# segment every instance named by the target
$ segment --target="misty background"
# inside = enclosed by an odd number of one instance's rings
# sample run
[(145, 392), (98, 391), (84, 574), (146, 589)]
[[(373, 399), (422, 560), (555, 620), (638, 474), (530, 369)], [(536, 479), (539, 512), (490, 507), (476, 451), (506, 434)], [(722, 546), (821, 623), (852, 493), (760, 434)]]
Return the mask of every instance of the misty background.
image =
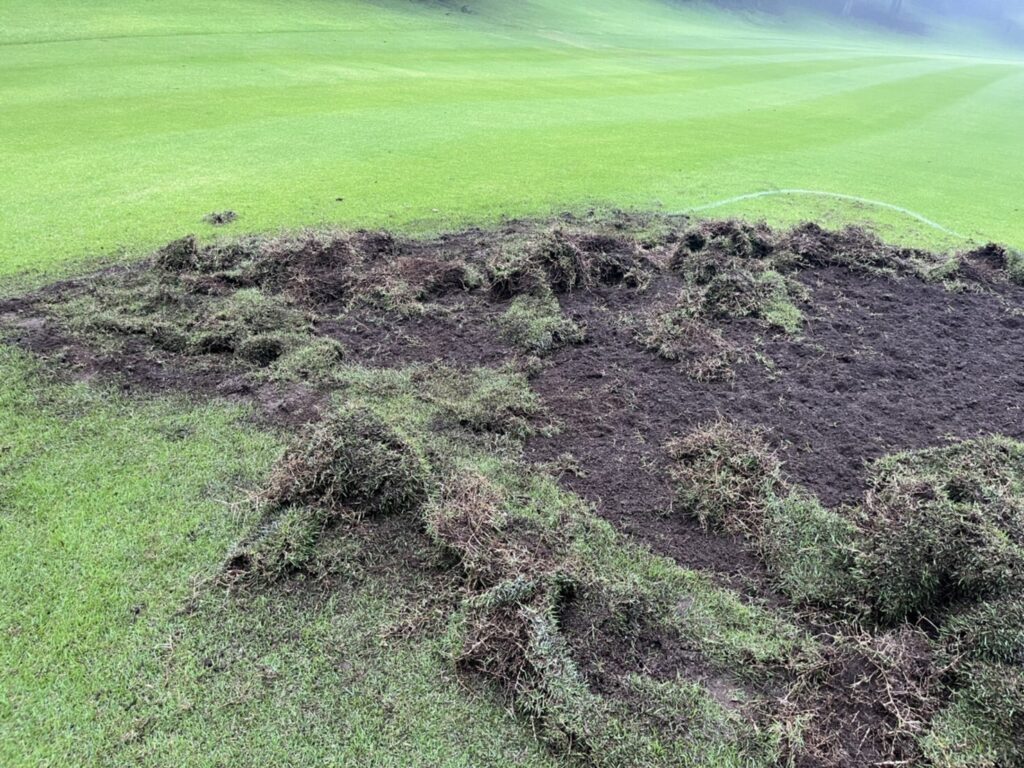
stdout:
[(720, 5), (745, 6), (767, 11), (781, 11), (790, 6), (802, 6), (844, 15), (894, 16), (907, 15), (912, 16), (921, 12), (951, 16), (986, 18), (994, 20), (1017, 20), (1024, 12), (1024, 0), (712, 0)]
[[(712, 4), (740, 11), (746, 10), (784, 15), (787, 11), (810, 10), (839, 18), (879, 25), (907, 34), (924, 35), (938, 25), (948, 26), (963, 23), (987, 28), (987, 32), (1006, 42), (1024, 46), (1024, 0), (706, 0)], [(675, 0), (689, 4), (701, 0)]]

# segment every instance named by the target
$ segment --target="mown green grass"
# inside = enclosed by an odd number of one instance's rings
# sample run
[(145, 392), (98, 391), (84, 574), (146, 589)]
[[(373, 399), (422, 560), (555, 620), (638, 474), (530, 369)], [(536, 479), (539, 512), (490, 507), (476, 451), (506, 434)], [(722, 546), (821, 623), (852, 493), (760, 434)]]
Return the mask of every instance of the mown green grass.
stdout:
[[(194, 0), (56, 3), (9, 0), (0, 11), (0, 145), (4, 146), (0, 191), (0, 274), (31, 268), (53, 270), (91, 256), (144, 249), (188, 231), (214, 232), (200, 219), (211, 210), (235, 209), (241, 216), (230, 231), (263, 230), (324, 222), (422, 229), (597, 205), (685, 209), (764, 189), (801, 188), (855, 195), (906, 207), (967, 236), (1024, 244), (1019, 201), (1004, 192), (1020, 182), (1020, 123), (1024, 114), (1024, 63), (1014, 54), (972, 40), (973, 58), (963, 40), (911, 40), (861, 28), (845, 32), (812, 18), (751, 18), (652, 0), (586, 2), (468, 0), (467, 6), (399, 0), (310, 0), (205, 4)], [(772, 219), (878, 220), (887, 234), (935, 246), (958, 242), (899, 213), (827, 198), (775, 197), (714, 209), (715, 214), (765, 215)]]
[[(1024, 244), (1020, 203), (1009, 191), (1019, 182), (1024, 66), (1014, 54), (958, 55), (954, 43), (908, 42), (862, 30), (847, 39), (813, 19), (768, 23), (654, 2), (466, 0), (473, 14), (405, 0), (308, 0), (224, 3), (87, 0), (72, 4), (7, 0), (0, 9), (0, 277), (27, 270), (62, 271), (96, 257), (140, 252), (187, 231), (212, 234), (202, 215), (231, 207), (241, 215), (230, 233), (329, 223), (423, 230), (594, 205), (654, 207), (675, 212), (774, 186), (853, 194), (907, 207), (968, 236)], [(405, 608), (388, 581), (367, 574), (351, 592), (312, 605), (289, 593), (232, 598), (204, 587), (194, 614), (180, 611), (252, 523), (252, 511), (235, 505), (264, 477), (278, 442), (240, 422), (238, 410), (212, 405), (124, 400), (97, 386), (46, 384), (25, 358), (0, 349), (0, 765), (546, 765), (530, 735), (489, 699), (469, 694), (453, 681), (435, 641), (381, 639)], [(930, 245), (958, 243), (893, 212), (823, 199), (780, 197), (713, 209), (777, 219), (876, 220), (888, 234)]]
[[(261, 482), (278, 449), (277, 439), (245, 425), (238, 409), (167, 401), (140, 404), (91, 385), (44, 384), (34, 363), (0, 346), (0, 669), (0, 764), (13, 768), (142, 764), (175, 766), (342, 765), (546, 765), (529, 737), (494, 702), (467, 694), (452, 680), (436, 646), (409, 638), (384, 642), (384, 630), (402, 617), (405, 603), (395, 584), (367, 574), (342, 594), (320, 602), (277, 594), (230, 598), (208, 584), (235, 542), (253, 526), (255, 511), (244, 503), (247, 491)], [(194, 594), (199, 600), (194, 610), (184, 611)]]

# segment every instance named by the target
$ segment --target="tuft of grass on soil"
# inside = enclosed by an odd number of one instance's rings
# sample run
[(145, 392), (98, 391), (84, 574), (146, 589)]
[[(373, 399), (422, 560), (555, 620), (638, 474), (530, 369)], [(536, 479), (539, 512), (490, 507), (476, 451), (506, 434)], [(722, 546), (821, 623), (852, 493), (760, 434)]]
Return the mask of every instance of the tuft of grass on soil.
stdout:
[[(803, 326), (804, 316), (799, 304), (807, 300), (807, 290), (789, 274), (806, 260), (815, 249), (827, 251), (829, 259), (835, 255), (824, 242), (834, 235), (820, 230), (810, 233), (798, 229), (786, 233), (776, 232), (766, 225), (727, 220), (699, 222), (682, 231), (669, 261), (669, 268), (684, 279), (685, 285), (673, 307), (644, 316), (637, 334), (640, 343), (666, 359), (679, 361), (686, 371), (700, 382), (730, 377), (732, 364), (740, 358), (741, 349), (723, 333), (722, 322), (749, 317), (767, 328), (795, 337)], [(847, 238), (853, 241), (875, 243), (865, 234), (858, 233)]]
[(968, 440), (937, 448), (894, 454), (878, 460), (871, 466), (869, 489), (861, 506), (829, 511), (805, 491), (789, 487), (772, 453), (759, 435), (722, 422), (667, 444), (681, 509), (713, 527), (749, 536), (784, 592), (799, 604), (831, 609), (840, 623), (832, 638), (836, 646), (864, 650), (857, 623), (842, 624), (850, 618), (913, 632), (911, 621), (933, 628), (928, 654), (913, 653), (883, 674), (891, 694), (893, 674), (915, 693), (904, 701), (891, 700), (892, 732), (937, 765), (1021, 765), (1024, 749), (1019, 739), (1024, 717), (1024, 444), (999, 436)]
[(768, 326), (792, 334), (802, 326), (803, 314), (794, 302), (803, 298), (803, 289), (777, 269), (791, 267), (785, 247), (779, 244), (780, 237), (764, 224), (749, 224), (733, 221), (701, 222), (682, 234), (680, 243), (672, 257), (671, 267), (682, 274), (692, 286), (687, 297), (694, 316), (721, 319), (747, 317), (759, 319)]
[(671, 474), (676, 487), (676, 503), (679, 511), (695, 516), (704, 526), (733, 533), (758, 534), (763, 525), (764, 509), (781, 481), (781, 465), (760, 432), (720, 420), (694, 430), (685, 436), (668, 442), (666, 449), (672, 462)]
[(1014, 250), (1009, 253), (1007, 269), (1009, 277), (1013, 282), (1019, 285), (1024, 285), (1024, 253)]
[(347, 354), (345, 347), (338, 341), (328, 338), (318, 338), (285, 352), (268, 368), (267, 375), (272, 381), (281, 382), (307, 381), (316, 384), (328, 384), (335, 380), (337, 370), (344, 360)]
[(777, 272), (768, 269), (758, 277), (759, 284), (758, 288), (766, 297), (758, 310), (758, 316), (770, 327), (791, 335), (795, 335), (802, 329), (804, 318), (802, 310), (795, 304), (791, 296), (795, 290), (786, 278)]
[(725, 337), (721, 330), (708, 323), (694, 311), (691, 292), (684, 292), (670, 311), (652, 313), (644, 319), (637, 333), (638, 341), (647, 349), (654, 352), (664, 359), (679, 363), (689, 375), (698, 381), (706, 382), (728, 378), (732, 372), (731, 367), (739, 355), (739, 348)]
[(318, 506), (334, 513), (347, 513), (353, 516), (411, 514), (425, 500), (427, 492), (427, 470), (424, 457), (397, 431), (368, 409), (352, 407), (341, 409), (323, 421), (309, 426), (278, 461), (265, 494), (266, 504), (284, 507), (297, 505)]
[(577, 323), (563, 315), (557, 299), (553, 296), (545, 295), (524, 294), (516, 297), (498, 321), (502, 335), (511, 343), (528, 353), (538, 355), (545, 355), (563, 346), (581, 342), (585, 335), (584, 331)]

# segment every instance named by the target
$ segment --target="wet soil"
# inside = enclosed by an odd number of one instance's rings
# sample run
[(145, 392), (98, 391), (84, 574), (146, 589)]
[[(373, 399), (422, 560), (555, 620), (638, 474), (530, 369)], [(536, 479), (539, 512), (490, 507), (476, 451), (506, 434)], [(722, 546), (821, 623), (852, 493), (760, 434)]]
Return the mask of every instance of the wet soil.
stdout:
[[(802, 332), (793, 336), (771, 331), (751, 319), (722, 320), (718, 329), (745, 352), (728, 380), (702, 383), (638, 345), (632, 317), (671, 302), (684, 285), (682, 276), (658, 268), (646, 289), (597, 284), (559, 295), (562, 311), (587, 329), (585, 342), (552, 352), (531, 382), (560, 430), (528, 439), (526, 460), (556, 466), (572, 455), (576, 471), (562, 473), (559, 482), (594, 504), (595, 511), (622, 531), (686, 567), (704, 571), (754, 600), (783, 604), (756, 554), (740, 538), (708, 534), (690, 517), (673, 513), (673, 493), (666, 473), (665, 441), (719, 418), (765, 429), (791, 481), (811, 490), (828, 506), (855, 502), (864, 494), (868, 462), (885, 454), (993, 432), (1024, 440), (1024, 288), (1009, 283), (983, 258), (965, 262), (959, 287), (829, 265), (826, 253), (817, 265), (806, 265), (792, 275), (807, 289)], [(343, 307), (339, 294), (318, 293), (313, 333), (341, 341), (353, 362), (384, 367), (439, 361), (457, 367), (498, 366), (522, 357), (499, 335), (494, 321), (509, 305), (485, 290), (469, 291), (449, 268), (452, 261), (494, 251), (496, 234), (472, 230), (429, 241), (398, 241), (386, 235), (361, 235), (360, 246), (383, 264), (394, 264), (402, 279), (421, 279), (429, 305), (422, 314)], [(100, 347), (68, 331), (47, 308), (88, 287), (87, 277), (53, 285), (30, 296), (0, 300), (0, 336), (52, 362), (57, 375), (115, 382), (128, 393), (183, 392), (195, 397), (218, 397), (254, 404), (261, 419), (291, 430), (325, 413), (332, 392), (309, 384), (262, 382), (227, 356), (184, 357), (158, 349), (144, 337), (130, 337), (114, 348)], [(727, 706), (736, 690), (734, 682), (718, 676), (699, 655), (661, 633), (639, 634), (628, 642), (586, 631), (594, 622), (576, 606), (561, 618), (575, 657), (595, 690), (612, 693), (625, 671), (642, 667), (657, 676), (699, 679)], [(852, 701), (843, 691), (873, 674), (860, 657), (836, 660), (813, 706), (825, 731), (849, 731), (837, 753), (807, 765), (870, 765), (893, 754), (879, 739), (889, 714), (874, 701)], [(352, 283), (331, 273), (333, 254), (316, 253), (317, 285), (348, 292)], [(675, 238), (669, 236), (644, 256), (654, 265), (665, 264)], [(501, 236), (516, 237), (532, 230), (511, 222)], [(205, 288), (229, 290), (212, 279)]]
[[(586, 341), (554, 351), (531, 383), (561, 430), (527, 441), (527, 459), (544, 464), (570, 453), (581, 471), (562, 475), (561, 483), (591, 501), (600, 515), (684, 565), (714, 573), (744, 591), (767, 597), (763, 567), (738, 538), (705, 534), (693, 519), (672, 513), (673, 497), (665, 469), (664, 442), (719, 417), (765, 429), (791, 480), (812, 490), (827, 506), (855, 502), (863, 495), (867, 463), (887, 453), (993, 432), (1024, 438), (1024, 288), (997, 277), (1003, 251), (990, 245), (963, 262), (961, 291), (913, 277), (893, 277), (840, 266), (810, 266), (794, 273), (807, 289), (803, 329), (796, 337), (769, 331), (749, 319), (721, 320), (718, 328), (747, 352), (728, 381), (700, 382), (638, 345), (630, 317), (671, 301), (684, 284), (680, 275), (661, 269), (646, 290), (598, 284), (559, 296), (563, 312), (586, 328)], [(529, 223), (510, 222), (498, 233), (472, 229), (426, 241), (400, 241), (385, 233), (357, 233), (356, 241), (375, 263), (394, 264), (404, 280), (421, 279), (428, 290), (428, 312), (402, 314), (365, 308), (343, 311), (341, 302), (321, 304), (313, 332), (342, 341), (354, 362), (387, 367), (439, 361), (458, 367), (502, 365), (518, 355), (497, 331), (494, 321), (508, 305), (484, 291), (469, 292), (455, 280), (443, 279), (452, 263), (497, 251), (502, 241), (534, 232)], [(129, 337), (117, 348), (98, 347), (69, 332), (45, 307), (85, 291), (91, 277), (59, 282), (30, 296), (0, 299), (0, 330), (9, 342), (57, 362), (60, 374), (116, 381), (126, 392), (177, 392), (251, 402), (264, 420), (290, 429), (320, 416), (330, 395), (305, 383), (267, 384), (217, 354), (184, 358), (156, 348), (145, 337)], [(308, 261), (322, 285), (330, 282), (332, 262), (317, 251)], [(676, 237), (671, 233), (647, 255), (662, 264)], [(828, 263), (828, 254), (815, 252), (813, 263)], [(637, 222), (612, 221), (613, 232)], [(824, 237), (813, 243), (820, 249), (832, 242)], [(125, 268), (100, 273), (105, 279)]]
[[(833, 267), (802, 272), (799, 279), (810, 289), (804, 332), (797, 338), (768, 333), (759, 348), (768, 362), (751, 358), (736, 366), (732, 380), (700, 383), (686, 376), (673, 364), (640, 349), (622, 315), (643, 299), (624, 289), (602, 289), (563, 296), (563, 310), (587, 326), (586, 343), (557, 351), (533, 385), (565, 427), (557, 435), (530, 439), (527, 453), (539, 462), (572, 452), (583, 472), (563, 477), (563, 483), (595, 504), (599, 514), (683, 564), (741, 579), (761, 574), (761, 566), (734, 538), (705, 535), (695, 521), (672, 513), (673, 495), (667, 476), (664, 442), (720, 417), (765, 428), (791, 479), (815, 492), (827, 506), (857, 501), (864, 493), (868, 462), (890, 452), (936, 445), (950, 439), (996, 433), (1024, 438), (1024, 318), (1012, 312), (1024, 306), (1024, 290), (1008, 286), (1000, 290), (954, 292), (913, 278), (894, 279)], [(744, 320), (725, 324), (729, 335), (739, 338), (761, 333)]]

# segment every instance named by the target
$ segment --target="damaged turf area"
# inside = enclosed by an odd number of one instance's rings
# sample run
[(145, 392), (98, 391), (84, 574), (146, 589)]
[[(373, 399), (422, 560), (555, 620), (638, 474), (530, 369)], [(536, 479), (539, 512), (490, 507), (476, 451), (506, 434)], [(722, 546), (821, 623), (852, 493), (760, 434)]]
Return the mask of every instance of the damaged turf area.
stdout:
[(950, 257), (895, 248), (856, 228), (831, 233), (809, 223), (782, 233), (761, 225), (622, 215), (614, 220), (511, 223), (500, 231), (465, 231), (429, 240), (403, 240), (384, 233), (309, 233), (200, 246), (192, 237), (171, 243), (144, 263), (69, 280), (0, 304), (0, 327), (10, 342), (51, 362), (63, 376), (114, 381), (134, 396), (175, 391), (254, 404), (256, 419), (281, 431), (288, 443), (250, 507), (256, 523), (225, 557), (220, 574), (193, 599), (200, 613), (209, 594), (227, 591), (240, 607), (286, 594), (289, 600), (331, 601), (365, 577), (377, 596), (410, 592), (394, 634), (432, 648), (470, 693), (506, 704), (552, 756), (592, 766), (1021, 765), (1024, 703), (1024, 418), (1024, 257), (994, 245)]

